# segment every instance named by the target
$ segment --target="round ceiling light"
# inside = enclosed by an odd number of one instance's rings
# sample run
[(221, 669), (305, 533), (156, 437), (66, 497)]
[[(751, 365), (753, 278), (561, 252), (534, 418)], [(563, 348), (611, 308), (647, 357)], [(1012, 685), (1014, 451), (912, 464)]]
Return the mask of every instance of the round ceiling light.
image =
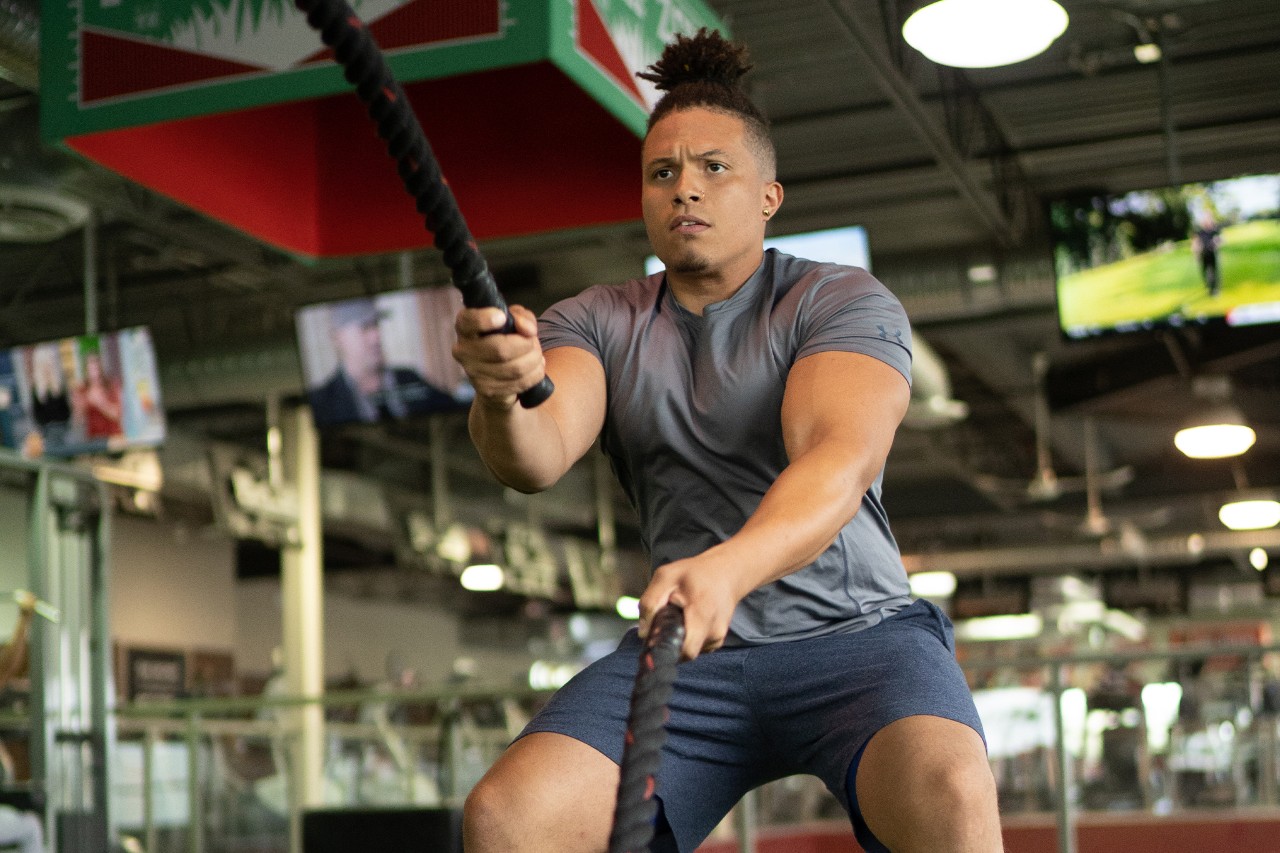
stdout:
[(1064, 32), (1068, 23), (1068, 13), (1054, 0), (939, 0), (916, 10), (903, 24), (903, 36), (907, 43), (936, 63), (953, 67), (978, 68), (996, 67), (1020, 62), (1040, 54)]

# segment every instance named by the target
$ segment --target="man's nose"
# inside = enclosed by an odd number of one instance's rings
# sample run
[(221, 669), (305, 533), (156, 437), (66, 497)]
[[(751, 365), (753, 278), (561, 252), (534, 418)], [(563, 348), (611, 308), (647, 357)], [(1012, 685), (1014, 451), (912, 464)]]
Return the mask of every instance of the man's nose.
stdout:
[(703, 198), (703, 192), (692, 178), (682, 176), (675, 187), (675, 192), (674, 203), (679, 204), (698, 202)]

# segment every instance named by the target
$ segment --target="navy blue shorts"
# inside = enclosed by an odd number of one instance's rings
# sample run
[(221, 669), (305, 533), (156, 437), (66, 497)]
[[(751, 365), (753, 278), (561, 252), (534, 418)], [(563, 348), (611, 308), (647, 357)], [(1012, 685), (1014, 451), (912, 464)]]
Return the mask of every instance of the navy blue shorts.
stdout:
[[(847, 809), (851, 806), (846, 780), (851, 763), (872, 735), (890, 723), (911, 715), (934, 715), (963, 723), (983, 733), (967, 683), (955, 659), (951, 621), (931, 602), (921, 599), (874, 627), (852, 633), (764, 645), (720, 649), (679, 666), (656, 791), (674, 839), (667, 839), (668, 850), (693, 851), (747, 791), (773, 780), (797, 774), (815, 774)], [(522, 733), (554, 732), (572, 736), (620, 763), (626, 722), (641, 641), (633, 630), (624, 637), (617, 650), (591, 665), (557, 692)]]

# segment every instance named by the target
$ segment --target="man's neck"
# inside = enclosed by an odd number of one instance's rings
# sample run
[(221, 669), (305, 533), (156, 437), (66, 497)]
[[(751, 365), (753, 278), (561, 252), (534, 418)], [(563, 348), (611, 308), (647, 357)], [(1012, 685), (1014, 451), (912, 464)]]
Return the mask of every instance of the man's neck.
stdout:
[(682, 307), (701, 317), (707, 306), (727, 300), (743, 287), (758, 268), (761, 258), (757, 256), (755, 264), (743, 264), (731, 271), (722, 270), (699, 273), (675, 273), (668, 271), (666, 278), (673, 295)]

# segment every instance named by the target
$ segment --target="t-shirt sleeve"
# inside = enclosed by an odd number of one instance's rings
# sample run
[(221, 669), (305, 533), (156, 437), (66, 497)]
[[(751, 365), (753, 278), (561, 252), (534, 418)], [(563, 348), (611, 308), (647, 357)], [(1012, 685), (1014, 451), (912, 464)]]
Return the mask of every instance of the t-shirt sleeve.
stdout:
[(603, 362), (598, 321), (602, 315), (597, 303), (601, 295), (595, 287), (554, 304), (540, 316), (538, 326), (539, 340), (544, 351), (563, 346), (574, 346), (590, 352)]
[(905, 311), (898, 299), (879, 282), (863, 270), (851, 270), (846, 273), (824, 277), (806, 291), (797, 325), (798, 336), (795, 359), (826, 351), (854, 352), (874, 357), (897, 369), (911, 383), (911, 331)]

